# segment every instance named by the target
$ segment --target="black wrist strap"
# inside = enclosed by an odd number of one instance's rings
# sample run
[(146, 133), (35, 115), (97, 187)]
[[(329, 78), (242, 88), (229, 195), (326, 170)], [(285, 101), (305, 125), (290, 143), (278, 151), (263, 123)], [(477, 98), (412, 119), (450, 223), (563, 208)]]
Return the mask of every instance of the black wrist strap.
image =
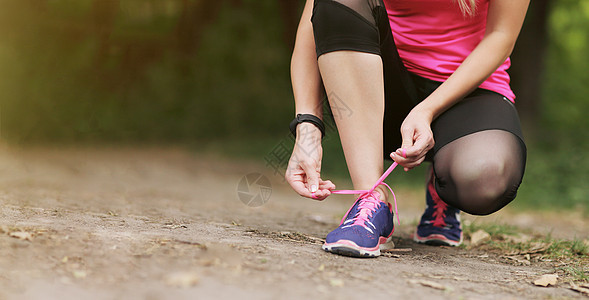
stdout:
[(323, 121), (319, 118), (311, 114), (297, 114), (290, 124), (290, 130), (294, 137), (296, 138), (296, 128), (300, 123), (307, 122), (311, 123), (317, 127), (321, 132), (322, 136), (322, 139), (325, 135), (325, 127)]

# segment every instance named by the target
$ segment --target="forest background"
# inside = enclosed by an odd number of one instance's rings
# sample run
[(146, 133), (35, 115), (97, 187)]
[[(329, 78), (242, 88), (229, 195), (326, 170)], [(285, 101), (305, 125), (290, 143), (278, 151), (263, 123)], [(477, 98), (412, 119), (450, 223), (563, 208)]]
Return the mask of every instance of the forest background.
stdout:
[[(290, 56), (303, 1), (295, 0), (22, 0), (18, 1), (0, 0), (0, 137), (4, 143), (21, 147), (40, 145), (94, 147), (121, 145), (178, 145), (191, 148), (194, 153), (219, 153), (228, 159), (256, 159), (271, 168), (286, 161), (270, 161), (279, 146), (291, 146), (287, 126), (295, 113), (289, 73)], [(514, 207), (524, 209), (557, 209), (582, 210), (589, 216), (589, 100), (589, 0), (533, 0), (523, 30), (512, 58), (512, 86), (518, 97), (516, 103), (524, 125), (528, 149), (527, 174)], [(337, 132), (331, 131), (324, 143), (324, 177), (348, 178)], [(422, 186), (424, 168), (406, 174), (397, 175), (392, 179), (398, 184)]]

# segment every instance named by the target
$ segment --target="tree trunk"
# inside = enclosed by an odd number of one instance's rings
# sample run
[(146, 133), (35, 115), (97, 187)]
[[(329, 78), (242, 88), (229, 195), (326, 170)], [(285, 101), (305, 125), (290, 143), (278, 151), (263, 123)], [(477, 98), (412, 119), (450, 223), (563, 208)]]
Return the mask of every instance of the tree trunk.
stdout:
[(295, 38), (304, 3), (304, 1), (294, 0), (279, 0), (280, 12), (283, 20), (284, 32), (284, 42), (288, 45), (289, 49), (294, 49)]
[(544, 60), (548, 43), (548, 19), (551, 7), (550, 0), (536, 0), (531, 2), (528, 13), (517, 44), (512, 55), (513, 66), (510, 73), (512, 80), (512, 87), (517, 97), (516, 104), (524, 124), (532, 128), (536, 126), (541, 111), (542, 83), (544, 67)]
[(109, 51), (111, 46), (111, 36), (114, 26), (115, 19), (119, 8), (119, 0), (94, 0), (92, 8), (93, 28), (99, 44), (97, 55), (95, 58), (94, 65), (97, 70), (101, 70), (107, 60)]

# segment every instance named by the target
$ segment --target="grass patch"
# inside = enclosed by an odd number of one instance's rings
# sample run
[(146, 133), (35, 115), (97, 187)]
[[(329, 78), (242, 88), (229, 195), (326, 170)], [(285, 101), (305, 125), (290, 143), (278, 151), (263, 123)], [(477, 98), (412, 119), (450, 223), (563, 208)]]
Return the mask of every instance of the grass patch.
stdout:
[(463, 231), (465, 235), (470, 237), (471, 234), (479, 230), (482, 230), (488, 233), (493, 237), (504, 235), (516, 235), (523, 231), (515, 226), (505, 224), (489, 223), (485, 223), (471, 222), (467, 220), (463, 222)]
[[(554, 238), (550, 235), (546, 236), (535, 234), (518, 228), (514, 226), (502, 224), (472, 223), (465, 222), (463, 228), (466, 242), (462, 247), (468, 249), (474, 249), (497, 254), (507, 262), (521, 265), (548, 264), (560, 275), (561, 281), (571, 283), (589, 283), (589, 240), (563, 240)], [(480, 230), (487, 232), (491, 237), (486, 240), (475, 245), (468, 242), (474, 233)]]

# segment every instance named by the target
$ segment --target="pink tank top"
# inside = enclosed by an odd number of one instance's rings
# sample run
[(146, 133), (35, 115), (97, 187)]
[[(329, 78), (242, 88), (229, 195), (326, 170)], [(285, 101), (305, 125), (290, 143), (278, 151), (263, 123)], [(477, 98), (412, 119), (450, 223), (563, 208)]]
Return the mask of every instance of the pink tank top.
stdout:
[[(391, 28), (400, 56), (409, 71), (420, 76), (437, 81), (445, 81), (481, 41), (485, 32), (488, 7), (489, 0), (478, 0), (477, 15), (473, 17), (464, 16), (458, 6), (457, 1), (451, 0), (384, 0), (388, 14)], [(511, 66), (509, 58), (479, 87), (500, 93), (512, 101), (516, 98), (509, 85), (510, 78), (506, 70)]]

